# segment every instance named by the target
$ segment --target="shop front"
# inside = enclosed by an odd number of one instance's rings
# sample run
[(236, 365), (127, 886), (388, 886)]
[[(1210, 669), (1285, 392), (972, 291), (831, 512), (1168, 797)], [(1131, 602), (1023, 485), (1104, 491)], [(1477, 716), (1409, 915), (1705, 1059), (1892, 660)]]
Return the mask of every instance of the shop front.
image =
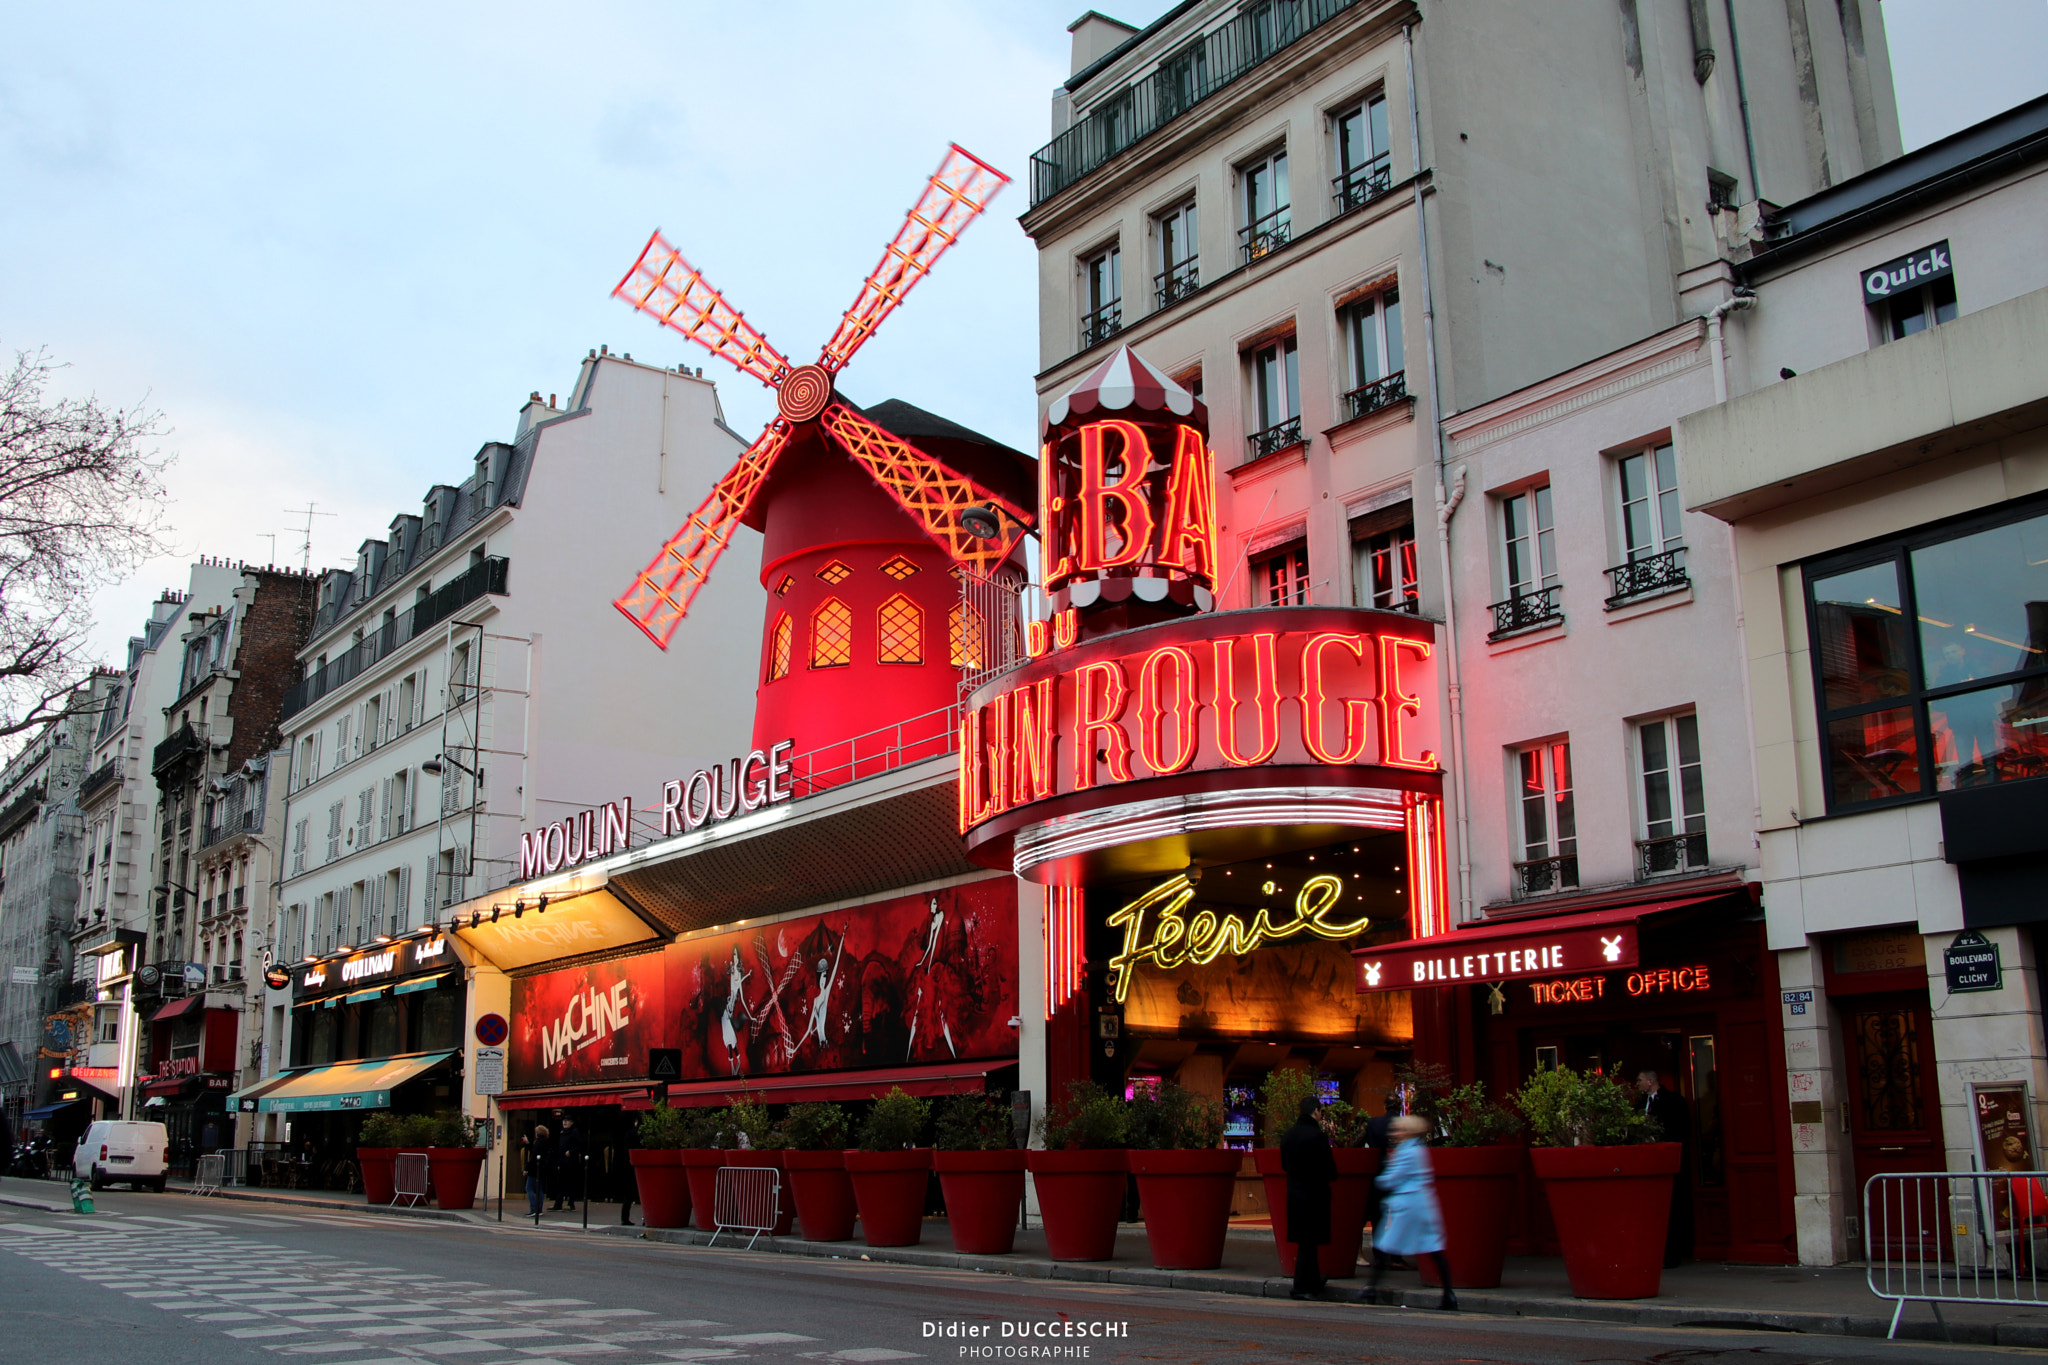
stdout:
[(224, 1103), (233, 1085), (240, 1014), (201, 991), (164, 1004), (151, 1014), (146, 1025), (149, 1044), (148, 1066), (136, 1077), (140, 1098), (136, 1112), (138, 1118), (160, 1121), (166, 1125), (169, 1159), (173, 1170), (188, 1170), (195, 1158), (233, 1144), (233, 1123)]

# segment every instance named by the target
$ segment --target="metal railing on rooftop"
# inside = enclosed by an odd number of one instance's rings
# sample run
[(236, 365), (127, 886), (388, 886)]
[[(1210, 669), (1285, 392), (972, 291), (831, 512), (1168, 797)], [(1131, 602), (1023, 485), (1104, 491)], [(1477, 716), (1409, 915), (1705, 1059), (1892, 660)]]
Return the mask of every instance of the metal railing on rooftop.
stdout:
[(508, 559), (491, 556), (433, 592), (410, 611), (384, 624), (352, 647), (288, 689), (281, 708), (281, 720), (290, 717), (332, 691), (348, 683), (380, 659), (483, 596), (507, 593)]
[(1031, 204), (1037, 206), (1167, 125), (1172, 120), (1242, 78), (1256, 66), (1361, 2), (1357, 0), (1258, 0), (1221, 25), (1166, 55), (1155, 70), (1095, 104), (1074, 124), (1033, 155), (1031, 166)]

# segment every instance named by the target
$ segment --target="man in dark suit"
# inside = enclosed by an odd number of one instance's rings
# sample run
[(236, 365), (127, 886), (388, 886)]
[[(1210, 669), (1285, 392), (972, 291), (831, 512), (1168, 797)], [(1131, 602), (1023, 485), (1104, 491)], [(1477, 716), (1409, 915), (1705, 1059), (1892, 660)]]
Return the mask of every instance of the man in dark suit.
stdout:
[(562, 1131), (557, 1141), (556, 1156), (558, 1178), (553, 1209), (563, 1209), (565, 1197), (570, 1208), (574, 1208), (586, 1194), (587, 1174), (585, 1167), (586, 1148), (583, 1134), (572, 1114), (562, 1116)]
[(1673, 1177), (1664, 1263), (1666, 1268), (1673, 1268), (1692, 1255), (1694, 1240), (1694, 1227), (1691, 1180), (1692, 1136), (1689, 1106), (1680, 1094), (1662, 1087), (1659, 1072), (1652, 1068), (1639, 1071), (1636, 1084), (1642, 1098), (1642, 1111), (1660, 1126), (1659, 1141), (1679, 1143), (1681, 1148), (1679, 1172)]
[(1295, 1248), (1295, 1266), (1291, 1298), (1303, 1299), (1319, 1295), (1327, 1287), (1319, 1265), (1319, 1248), (1330, 1241), (1331, 1186), (1338, 1174), (1327, 1135), (1315, 1118), (1320, 1105), (1314, 1097), (1304, 1097), (1300, 1102), (1297, 1122), (1283, 1134), (1280, 1144), (1281, 1163), (1287, 1179), (1287, 1210), (1288, 1235)]

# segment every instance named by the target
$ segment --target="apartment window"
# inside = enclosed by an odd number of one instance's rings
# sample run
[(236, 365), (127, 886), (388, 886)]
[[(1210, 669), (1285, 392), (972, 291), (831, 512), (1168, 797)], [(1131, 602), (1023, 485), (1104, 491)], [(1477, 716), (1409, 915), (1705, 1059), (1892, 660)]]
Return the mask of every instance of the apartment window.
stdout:
[(1350, 530), (1353, 549), (1354, 601), (1359, 605), (1382, 609), (1419, 612), (1419, 582), (1417, 553), (1411, 501), (1404, 501), (1388, 508), (1352, 519)]
[(1261, 594), (1260, 605), (1306, 605), (1310, 599), (1308, 558), (1305, 540), (1299, 540), (1252, 560), (1255, 590)]
[(399, 684), (397, 695), (397, 719), (399, 734), (407, 733), (416, 723), (417, 698), (419, 690), (415, 675), (407, 675)]
[(1831, 810), (2048, 774), (2048, 520), (2037, 502), (1898, 537), (1892, 543), (1809, 565), (1806, 574), (1809, 630)]
[(381, 742), (384, 722), (382, 696), (373, 696), (364, 704), (364, 720), (363, 729), (366, 746), (373, 751)]
[(1155, 219), (1155, 229), (1159, 244), (1161, 271), (1155, 278), (1155, 301), (1157, 307), (1164, 307), (1194, 292), (1199, 284), (1196, 203), (1190, 200)]
[(394, 837), (403, 834), (412, 827), (412, 802), (414, 787), (410, 780), (409, 770), (399, 771), (391, 780), (392, 794), (392, 810), (391, 833)]
[(1339, 317), (1344, 338), (1349, 384), (1345, 397), (1345, 419), (1354, 420), (1407, 399), (1399, 292), (1391, 289), (1356, 300), (1345, 307)]
[(1337, 114), (1334, 120), (1335, 151), (1339, 173), (1332, 182), (1337, 213), (1351, 212), (1388, 192), (1392, 182), (1386, 99), (1378, 93)]
[(1696, 714), (1688, 713), (1641, 722), (1635, 726), (1636, 750), (1641, 796), (1641, 836), (1637, 843), (1639, 876), (1649, 877), (1702, 869), (1708, 862), (1700, 747)]
[(1120, 249), (1115, 245), (1083, 260), (1083, 282), (1084, 302), (1080, 346), (1085, 349), (1111, 337), (1121, 330), (1121, 274)]
[(1282, 148), (1256, 161), (1239, 167), (1239, 180), (1242, 191), (1243, 226), (1239, 231), (1246, 262), (1258, 259), (1285, 244), (1291, 236), (1291, 212), (1286, 151)]
[(471, 647), (467, 642), (454, 647), (451, 658), (449, 685), (451, 703), (459, 704), (467, 700), (472, 690), (471, 667)]
[(1572, 767), (1568, 741), (1561, 740), (1524, 748), (1516, 754), (1521, 858), (1515, 865), (1517, 894), (1524, 896), (1568, 889), (1578, 885)]
[(877, 613), (877, 661), (882, 664), (922, 664), (922, 651), (923, 611), (907, 596), (898, 594), (884, 601)]
[(1608, 570), (1611, 592), (1606, 605), (1611, 609), (1638, 597), (1686, 586), (1690, 582), (1685, 563), (1682, 520), (1673, 445), (1666, 443), (1621, 456), (1615, 463), (1623, 563)]
[(1550, 486), (1542, 485), (1502, 499), (1503, 573), (1508, 594), (1506, 600), (1493, 604), (1494, 621), (1493, 638), (1562, 619)]
[(327, 861), (333, 861), (341, 856), (345, 803), (337, 800), (330, 805), (327, 838)]
[(1254, 419), (1258, 426), (1249, 439), (1251, 460), (1302, 443), (1298, 383), (1297, 339), (1290, 335), (1254, 349), (1249, 356)]
[(814, 610), (811, 623), (810, 667), (816, 669), (850, 665), (852, 654), (852, 614), (846, 604), (835, 598), (828, 598)]
[(952, 667), (978, 671), (985, 666), (986, 653), (983, 622), (978, 615), (969, 611), (964, 604), (957, 604), (948, 611), (949, 658)]
[(787, 613), (781, 613), (775, 622), (771, 632), (770, 662), (767, 678), (771, 681), (787, 676), (790, 669), (793, 644), (793, 620)]

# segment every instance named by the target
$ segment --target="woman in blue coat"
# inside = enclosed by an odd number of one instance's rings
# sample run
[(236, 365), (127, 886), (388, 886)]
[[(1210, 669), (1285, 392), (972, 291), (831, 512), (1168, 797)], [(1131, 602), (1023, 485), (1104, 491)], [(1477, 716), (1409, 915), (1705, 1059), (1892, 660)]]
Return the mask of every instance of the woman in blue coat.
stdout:
[(1394, 1118), (1388, 1128), (1392, 1146), (1375, 1180), (1382, 1197), (1374, 1230), (1374, 1265), (1366, 1299), (1376, 1301), (1378, 1287), (1390, 1258), (1430, 1256), (1443, 1286), (1438, 1308), (1452, 1311), (1459, 1307), (1452, 1286), (1448, 1260), (1444, 1253), (1443, 1219), (1434, 1190), (1432, 1169), (1425, 1139), (1430, 1124), (1419, 1116), (1405, 1115)]

